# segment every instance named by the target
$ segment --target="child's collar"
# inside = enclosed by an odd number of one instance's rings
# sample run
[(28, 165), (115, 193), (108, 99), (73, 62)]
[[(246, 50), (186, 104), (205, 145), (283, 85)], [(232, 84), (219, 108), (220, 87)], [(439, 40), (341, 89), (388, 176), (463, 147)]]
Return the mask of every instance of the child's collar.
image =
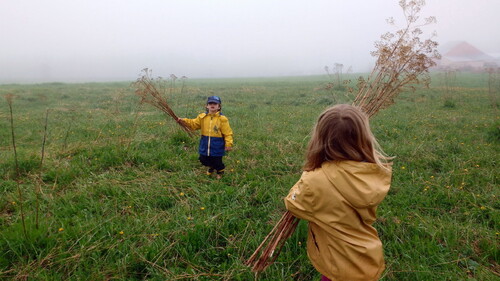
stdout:
[(206, 112), (207, 115), (214, 116), (219, 116), (221, 114), (220, 111), (218, 111), (214, 113)]

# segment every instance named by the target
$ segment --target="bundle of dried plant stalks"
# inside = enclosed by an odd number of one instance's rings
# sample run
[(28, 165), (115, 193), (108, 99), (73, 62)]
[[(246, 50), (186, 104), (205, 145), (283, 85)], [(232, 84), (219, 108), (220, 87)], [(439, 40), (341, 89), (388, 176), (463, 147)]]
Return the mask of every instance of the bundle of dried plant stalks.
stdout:
[[(389, 32), (381, 36), (381, 41), (375, 43), (377, 50), (371, 53), (377, 58), (376, 65), (366, 80), (360, 76), (358, 83), (358, 91), (352, 104), (359, 107), (370, 117), (374, 115), (380, 110), (394, 103), (394, 98), (406, 88), (413, 89), (414, 85), (421, 84), (428, 85), (430, 78), (428, 74), (428, 69), (436, 64), (434, 60), (441, 57), (436, 50), (438, 43), (429, 39), (421, 42), (419, 36), (423, 33), (419, 27), (436, 22), (434, 17), (426, 18), (424, 24), (417, 24), (421, 7), (425, 5), (425, 1), (409, 1), (401, 0), (400, 4), (406, 18), (406, 26), (394, 33)], [(300, 220), (287, 210), (279, 221), (245, 264), (251, 267), (253, 272), (262, 272), (275, 261), (287, 239), (293, 234)], [(393, 19), (388, 19), (389, 23), (394, 24)]]
[(170, 116), (181, 126), (183, 130), (191, 136), (195, 136), (194, 132), (185, 122), (176, 120), (180, 119), (178, 117), (171, 108), (164, 97), (162, 95), (164, 91), (164, 87), (161, 86), (164, 82), (162, 78), (153, 79), (151, 74), (151, 70), (147, 69), (143, 69), (143, 75), (139, 78), (132, 85), (136, 87), (135, 94), (141, 98), (141, 103), (147, 103), (157, 108)]
[[(300, 220), (287, 210), (275, 226), (262, 242), (249, 259), (245, 263), (246, 265), (251, 266), (253, 272), (260, 272), (266, 269), (269, 265), (273, 263), (278, 256), (285, 242), (295, 230)], [(260, 256), (257, 255), (261, 252)]]
[[(430, 81), (429, 69), (436, 65), (436, 60), (442, 58), (437, 49), (438, 43), (431, 39), (421, 40), (421, 35), (423, 34), (422, 27), (436, 22), (436, 18), (432, 16), (424, 19), (422, 23), (419, 22), (419, 14), (423, 5), (425, 5), (425, 1), (421, 0), (413, 0), (409, 1), (401, 0), (399, 4), (403, 11), (406, 21), (406, 25), (394, 32), (388, 32), (382, 35), (380, 40), (375, 43), (376, 50), (371, 53), (377, 59), (374, 68), (367, 78), (359, 77), (357, 86), (358, 91), (353, 104), (360, 107), (371, 117), (380, 110), (393, 104), (395, 99), (402, 91), (407, 90), (413, 91), (417, 85), (429, 86)], [(391, 18), (386, 21), (393, 26), (396, 26), (395, 21)]]

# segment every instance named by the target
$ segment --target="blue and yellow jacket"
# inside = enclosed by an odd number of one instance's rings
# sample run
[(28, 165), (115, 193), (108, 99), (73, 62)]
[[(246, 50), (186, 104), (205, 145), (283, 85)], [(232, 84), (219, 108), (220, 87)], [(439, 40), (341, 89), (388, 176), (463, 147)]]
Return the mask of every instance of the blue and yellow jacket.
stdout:
[(201, 138), (199, 148), (199, 154), (207, 156), (223, 156), (225, 153), (225, 147), (233, 147), (233, 133), (227, 117), (218, 112), (214, 114), (206, 113), (201, 113), (194, 119), (183, 118), (182, 120), (192, 129), (195, 130), (201, 129)]

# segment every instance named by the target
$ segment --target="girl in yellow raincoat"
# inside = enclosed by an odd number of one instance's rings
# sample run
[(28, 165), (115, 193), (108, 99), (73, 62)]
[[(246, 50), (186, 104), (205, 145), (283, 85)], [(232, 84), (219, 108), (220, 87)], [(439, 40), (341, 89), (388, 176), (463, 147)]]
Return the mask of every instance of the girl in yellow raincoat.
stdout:
[(390, 159), (383, 155), (370, 129), (368, 118), (359, 108), (349, 105), (337, 105), (328, 109), (321, 114), (313, 131), (312, 137), (309, 143), (304, 171), (300, 179), (291, 189), (285, 200), (286, 207), (294, 216), (309, 221), (307, 252), (313, 266), (323, 275), (321, 280), (356, 281), (378, 280), (385, 268), (382, 245), (376, 230), (372, 225), (376, 219), (376, 209), (388, 192), (391, 181), (391, 164), (386, 162)]

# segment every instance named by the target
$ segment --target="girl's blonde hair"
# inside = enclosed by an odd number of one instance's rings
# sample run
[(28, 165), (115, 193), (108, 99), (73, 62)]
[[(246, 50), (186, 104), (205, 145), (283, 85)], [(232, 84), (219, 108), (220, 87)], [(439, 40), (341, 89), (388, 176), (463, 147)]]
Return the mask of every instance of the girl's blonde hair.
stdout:
[(344, 104), (340, 104), (327, 109), (320, 115), (312, 133), (312, 137), (309, 143), (304, 168), (305, 171), (311, 171), (320, 167), (323, 162), (328, 161), (351, 160), (355, 161), (375, 163), (387, 170), (388, 158), (383, 152), (371, 131), (367, 115), (359, 108), (355, 106)]

